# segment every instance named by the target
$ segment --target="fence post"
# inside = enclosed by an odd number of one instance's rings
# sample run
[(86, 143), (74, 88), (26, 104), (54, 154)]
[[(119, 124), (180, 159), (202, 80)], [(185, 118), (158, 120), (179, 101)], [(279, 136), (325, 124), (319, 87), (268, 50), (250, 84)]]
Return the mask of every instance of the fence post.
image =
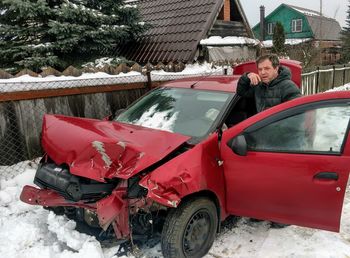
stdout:
[(335, 66), (333, 65), (332, 81), (332, 90), (335, 86)]
[(148, 90), (151, 90), (152, 88), (151, 72), (151, 71), (147, 69), (146, 73), (147, 79), (147, 84)]
[(318, 93), (319, 91), (319, 76), (320, 74), (319, 69), (320, 71), (319, 67), (317, 67), (316, 78), (316, 92), (314, 93)]

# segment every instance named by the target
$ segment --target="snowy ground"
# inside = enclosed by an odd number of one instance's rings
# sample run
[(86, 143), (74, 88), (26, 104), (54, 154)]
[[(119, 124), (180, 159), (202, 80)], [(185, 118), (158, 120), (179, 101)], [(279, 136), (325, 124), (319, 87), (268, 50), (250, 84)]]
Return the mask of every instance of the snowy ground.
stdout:
[[(31, 206), (21, 202), (19, 197), (22, 187), (27, 184), (31, 184), (34, 177), (36, 166), (34, 162), (26, 161), (24, 165), (6, 168), (6, 175), (4, 168), (0, 167), (0, 226), (0, 257), (21, 258), (25, 257), (38, 258), (76, 258), (80, 257), (89, 258), (114, 258), (119, 246), (104, 247), (93, 237), (75, 231), (75, 223), (65, 217), (56, 215), (38, 206)], [(335, 233), (293, 226), (280, 229), (272, 229), (269, 222), (253, 222), (246, 218), (240, 218), (228, 224), (217, 237), (212, 248), (206, 258), (263, 257), (333, 257), (337, 258), (350, 257), (350, 188), (348, 187), (343, 209), (340, 233)], [(145, 257), (149, 258), (162, 257), (159, 244), (152, 248), (144, 248), (138, 251), (136, 255), (130, 254), (122, 257)], [(336, 89), (349, 90), (350, 84)], [(19, 168), (27, 167), (23, 170), (17, 169)]]
[[(93, 237), (75, 231), (75, 223), (65, 217), (56, 215), (38, 206), (31, 206), (21, 202), (19, 198), (20, 191), (25, 184), (32, 184), (36, 165), (28, 161), (26, 171), (13, 170), (4, 178), (0, 180), (0, 257), (21, 258), (25, 257), (38, 258), (71, 258), (87, 257), (92, 258), (115, 257), (119, 246), (107, 247), (101, 247), (100, 243)], [(281, 229), (270, 228), (270, 223), (265, 221), (261, 222), (252, 222), (246, 218), (240, 218), (228, 224), (217, 237), (212, 248), (206, 258), (261, 257), (334, 257), (338, 258), (350, 256), (350, 188), (348, 188), (343, 213), (340, 233), (335, 233), (293, 226)], [(131, 254), (122, 257), (145, 257), (149, 258), (162, 257), (159, 244), (152, 248), (145, 248), (138, 251), (136, 256)]]

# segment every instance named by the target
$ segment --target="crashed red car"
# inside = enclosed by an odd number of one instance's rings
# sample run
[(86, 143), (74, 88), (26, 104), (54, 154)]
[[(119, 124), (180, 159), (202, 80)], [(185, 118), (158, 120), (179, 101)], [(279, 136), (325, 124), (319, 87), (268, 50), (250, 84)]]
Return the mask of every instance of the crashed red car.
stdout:
[[(149, 236), (160, 230), (162, 250), (164, 257), (201, 257), (207, 253), (222, 222), (229, 214), (334, 231), (339, 231), (342, 206), (349, 173), (350, 153), (350, 142), (348, 138), (350, 110), (350, 92), (332, 92), (303, 97), (278, 105), (256, 115), (254, 100), (241, 98), (234, 94), (239, 75), (228, 76), (214, 76), (179, 80), (168, 83), (150, 92), (111, 121), (69, 117), (58, 115), (45, 115), (42, 130), (42, 146), (46, 152), (37, 171), (34, 181), (39, 187), (25, 186), (20, 199), (29, 204), (59, 209), (70, 217), (78, 218), (93, 228), (107, 232), (113, 232), (118, 239), (126, 239)], [(300, 85), (300, 65), (286, 61), (282, 63), (292, 68), (294, 80)], [(255, 66), (252, 62), (236, 68), (236, 73), (240, 73)]]

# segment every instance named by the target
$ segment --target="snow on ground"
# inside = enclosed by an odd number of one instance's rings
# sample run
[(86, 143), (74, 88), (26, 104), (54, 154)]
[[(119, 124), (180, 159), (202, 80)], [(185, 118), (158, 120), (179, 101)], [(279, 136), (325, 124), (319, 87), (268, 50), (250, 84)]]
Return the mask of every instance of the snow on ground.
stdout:
[[(21, 258), (25, 257), (30, 258), (116, 258), (117, 246), (102, 246), (95, 238), (75, 231), (75, 222), (46, 210), (39, 206), (33, 206), (20, 202), (19, 197), (22, 187), (27, 184), (32, 185), (37, 163), (28, 160), (18, 166), (8, 167), (0, 167), (0, 257)], [(341, 258), (350, 257), (350, 189), (348, 185), (343, 209), (340, 233), (336, 233), (294, 226), (279, 229), (271, 228), (268, 221), (254, 222), (247, 218), (238, 218), (229, 222), (217, 237), (212, 248), (205, 258), (231, 258), (238, 257), (242, 258), (259, 257), (294, 257)], [(149, 258), (162, 257), (159, 243), (152, 248), (143, 248), (134, 255), (130, 254), (121, 257), (140, 257)], [(349, 84), (334, 90), (346, 89), (350, 88)]]
[[(27, 258), (78, 258), (82, 257), (97, 258), (115, 258), (119, 246), (104, 247), (93, 237), (75, 231), (75, 222), (46, 210), (39, 206), (33, 206), (20, 202), (19, 197), (22, 187), (27, 184), (33, 185), (32, 181), (35, 173), (35, 164), (29, 161), (27, 167), (24, 171), (14, 170), (9, 172), (8, 179), (1, 179), (0, 184), (0, 257)], [(344, 207), (340, 233), (327, 232), (325, 231), (292, 226), (281, 229), (270, 228), (270, 222), (265, 221), (259, 222), (253, 222), (246, 218), (240, 218), (228, 224), (217, 237), (212, 248), (205, 258), (264, 257), (332, 257), (340, 258), (350, 256), (350, 193), (348, 188)], [(139, 250), (137, 256), (131, 254), (122, 257), (139, 257), (150, 258), (161, 257), (160, 243), (152, 248)]]

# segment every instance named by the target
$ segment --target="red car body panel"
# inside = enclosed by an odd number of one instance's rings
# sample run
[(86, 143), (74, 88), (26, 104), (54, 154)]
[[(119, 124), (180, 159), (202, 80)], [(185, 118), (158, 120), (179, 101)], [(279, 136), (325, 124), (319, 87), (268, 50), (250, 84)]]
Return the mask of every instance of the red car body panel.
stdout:
[(192, 88), (198, 90), (219, 91), (228, 92), (232, 92), (232, 93), (236, 92), (237, 82), (240, 77), (241, 76), (237, 75), (229, 76), (209, 76), (211, 77), (205, 76), (195, 77), (180, 79), (166, 83), (163, 87), (176, 88), (188, 88), (188, 89)]
[(164, 131), (156, 130), (128, 124), (90, 119), (61, 116), (62, 115), (44, 115), (42, 134), (42, 146), (49, 156), (58, 164), (68, 164), (72, 174), (93, 179), (97, 181), (104, 182), (106, 178), (111, 178), (116, 177), (126, 179), (132, 176), (159, 161), (177, 148), (182, 144), (187, 141), (190, 137)]
[(56, 191), (48, 189), (39, 189), (35, 187), (27, 185), (22, 189), (22, 191), (20, 196), (20, 200), (26, 203), (33, 205), (40, 205), (45, 207), (58, 206), (73, 206), (90, 209), (91, 210), (95, 210), (97, 205), (93, 204), (88, 204), (81, 202), (75, 202), (67, 201), (63, 196), (59, 195)]
[(220, 164), (220, 152), (218, 142), (218, 136), (214, 133), (206, 140), (198, 144), (192, 149), (178, 156), (155, 170), (146, 176), (140, 181), (140, 185), (148, 189), (148, 193), (147, 197), (152, 199), (159, 203), (169, 207), (177, 207), (182, 198), (191, 194), (206, 191), (213, 193), (218, 199), (221, 209), (221, 218), (224, 219), (227, 215), (225, 208), (225, 180), (223, 170)]
[(110, 224), (112, 224), (117, 237), (122, 238), (127, 237), (130, 233), (129, 229), (128, 208), (129, 208), (128, 203), (123, 197), (126, 192), (126, 188), (119, 188), (113, 191), (111, 195), (95, 203), (91, 203), (87, 204), (81, 201), (79, 202), (74, 202), (66, 200), (63, 196), (59, 195), (56, 191), (48, 189), (40, 189), (26, 185), (22, 190), (20, 197), (20, 200), (28, 204), (35, 205), (40, 205), (46, 207), (77, 207), (87, 209), (96, 212), (99, 220), (100, 226), (106, 230)]
[[(261, 152), (248, 152), (247, 156), (236, 155), (226, 144), (222, 145), (221, 154), (224, 161), (224, 170), (228, 190), (226, 196), (228, 213), (245, 216), (271, 220), (284, 223), (317, 228), (339, 232), (340, 220), (344, 196), (349, 175), (350, 149), (350, 142), (347, 138), (344, 150), (341, 156), (320, 154), (304, 154)], [(224, 132), (222, 140), (225, 142), (242, 133), (244, 129), (272, 115), (299, 105), (333, 99), (350, 99), (350, 92), (331, 92), (299, 98), (276, 106), (247, 119), (231, 129)], [(336, 181), (322, 181), (313, 179), (315, 175), (325, 171), (336, 171), (340, 178)]]

